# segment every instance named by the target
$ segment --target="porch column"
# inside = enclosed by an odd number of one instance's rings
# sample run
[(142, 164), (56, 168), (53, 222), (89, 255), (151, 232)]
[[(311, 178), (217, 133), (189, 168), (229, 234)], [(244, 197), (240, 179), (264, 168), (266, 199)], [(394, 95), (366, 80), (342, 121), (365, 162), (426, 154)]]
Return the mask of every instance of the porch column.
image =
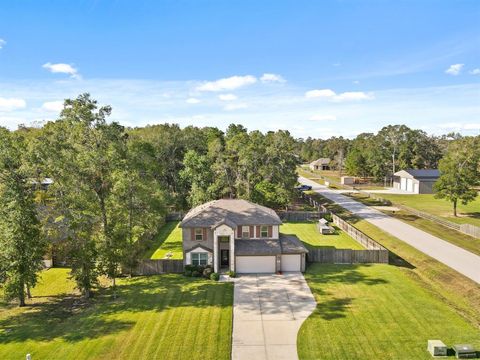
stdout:
[(234, 253), (235, 247), (235, 236), (234, 231), (232, 235), (230, 235), (230, 271), (235, 271), (235, 251)]
[(218, 236), (215, 231), (214, 234), (214, 243), (213, 254), (214, 272), (218, 273), (219, 271), (218, 266), (219, 268), (218, 259)]

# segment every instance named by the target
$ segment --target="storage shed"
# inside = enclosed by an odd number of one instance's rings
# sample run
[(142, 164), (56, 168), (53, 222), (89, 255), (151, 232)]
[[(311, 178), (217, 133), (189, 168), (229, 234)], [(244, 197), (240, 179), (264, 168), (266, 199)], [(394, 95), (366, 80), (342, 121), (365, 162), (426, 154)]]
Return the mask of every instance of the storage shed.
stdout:
[(429, 194), (433, 193), (433, 187), (434, 183), (439, 179), (440, 174), (438, 169), (424, 169), (420, 170), (412, 169), (407, 169), (399, 171), (394, 174), (393, 185), (395, 189), (403, 190), (410, 193), (419, 194)]

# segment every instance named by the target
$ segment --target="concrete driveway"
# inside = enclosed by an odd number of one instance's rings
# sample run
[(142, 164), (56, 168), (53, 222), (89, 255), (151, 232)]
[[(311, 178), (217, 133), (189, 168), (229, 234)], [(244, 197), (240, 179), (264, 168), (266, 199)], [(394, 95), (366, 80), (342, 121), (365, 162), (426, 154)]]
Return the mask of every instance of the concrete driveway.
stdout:
[(281, 275), (269, 274), (256, 274), (239, 276), (235, 281), (234, 294), (233, 327), (232, 359), (236, 360), (289, 359), (287, 360), (298, 359), (297, 352), (297, 334), (303, 321), (311, 314), (316, 307), (316, 302), (302, 274), (298, 273), (285, 273)]
[(472, 253), (451, 243), (430, 234), (385, 214), (337, 192), (303, 177), (299, 177), (300, 183), (312, 186), (313, 190), (374, 225), (435, 259), (441, 262), (476, 282), (480, 284), (480, 256)]

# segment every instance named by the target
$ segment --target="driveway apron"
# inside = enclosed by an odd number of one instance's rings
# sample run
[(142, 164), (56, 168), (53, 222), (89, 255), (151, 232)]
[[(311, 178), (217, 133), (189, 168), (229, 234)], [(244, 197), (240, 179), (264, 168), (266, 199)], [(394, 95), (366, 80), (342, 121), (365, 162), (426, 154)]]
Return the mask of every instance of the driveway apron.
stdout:
[(297, 343), (297, 334), (303, 321), (311, 314), (316, 307), (316, 302), (302, 274), (298, 273), (284, 273), (283, 275), (265, 274), (242, 275), (235, 280), (234, 295), (233, 328), (232, 359), (236, 360), (289, 359), (298, 359), (296, 343)]

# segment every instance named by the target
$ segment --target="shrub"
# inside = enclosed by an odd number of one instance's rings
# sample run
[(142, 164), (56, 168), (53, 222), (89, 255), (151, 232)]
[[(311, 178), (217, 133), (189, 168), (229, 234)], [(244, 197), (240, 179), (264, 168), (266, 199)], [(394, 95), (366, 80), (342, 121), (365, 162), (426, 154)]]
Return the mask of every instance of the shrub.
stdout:
[(236, 276), (236, 275), (235, 271), (229, 271), (228, 274), (231, 278), (235, 278)]
[(192, 272), (192, 276), (195, 277), (200, 277), (201, 275), (201, 273), (199, 271), (195, 270)]
[(211, 280), (218, 281), (220, 277), (221, 276), (217, 273), (211, 273), (210, 278)]
[(209, 279), (211, 275), (213, 272), (213, 270), (211, 268), (207, 267), (203, 272), (203, 276), (208, 279)]
[(185, 276), (190, 277), (192, 276), (192, 271), (188, 270), (185, 270), (184, 273)]
[(185, 265), (185, 270), (188, 271), (192, 272), (192, 271), (196, 270), (196, 266), (192, 265)]

